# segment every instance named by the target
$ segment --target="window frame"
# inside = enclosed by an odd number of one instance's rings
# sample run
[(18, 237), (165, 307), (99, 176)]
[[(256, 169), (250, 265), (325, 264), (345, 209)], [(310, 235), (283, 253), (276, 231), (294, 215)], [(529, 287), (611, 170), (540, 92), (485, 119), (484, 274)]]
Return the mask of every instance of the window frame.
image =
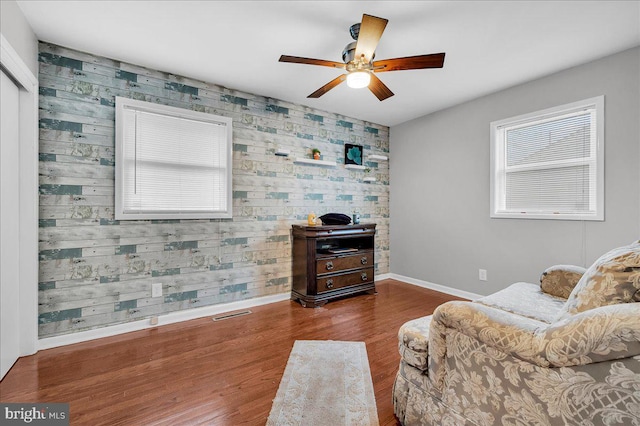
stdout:
[[(577, 220), (604, 221), (604, 156), (605, 152), (604, 139), (604, 95), (549, 108), (492, 122), (490, 126), (490, 218), (497, 218), (542, 219), (551, 220)], [(595, 142), (592, 149), (596, 158), (587, 161), (563, 160), (556, 160), (566, 166), (570, 163), (595, 165), (595, 191), (590, 194), (590, 203), (595, 205), (590, 212), (565, 213), (549, 211), (520, 211), (508, 210), (506, 207), (505, 136), (507, 129), (536, 123), (556, 117), (559, 119), (572, 113), (576, 113), (593, 108), (595, 119)], [(549, 166), (545, 168), (539, 167), (538, 170), (542, 169), (549, 170), (555, 165), (550, 162)]]
[[(115, 128), (115, 210), (114, 215), (116, 220), (158, 220), (181, 219), (217, 219), (232, 218), (233, 211), (232, 194), (232, 171), (233, 167), (232, 156), (232, 118), (181, 108), (158, 104), (116, 96), (116, 105)], [(199, 212), (178, 212), (174, 211), (166, 212), (150, 209), (131, 212), (124, 210), (124, 189), (126, 184), (124, 161), (125, 140), (124, 136), (126, 132), (124, 116), (125, 109), (128, 109), (166, 116), (173, 118), (179, 118), (201, 122), (220, 124), (226, 127), (225, 151), (226, 171), (225, 169), (226, 187), (223, 194), (226, 200), (226, 209), (217, 211)]]

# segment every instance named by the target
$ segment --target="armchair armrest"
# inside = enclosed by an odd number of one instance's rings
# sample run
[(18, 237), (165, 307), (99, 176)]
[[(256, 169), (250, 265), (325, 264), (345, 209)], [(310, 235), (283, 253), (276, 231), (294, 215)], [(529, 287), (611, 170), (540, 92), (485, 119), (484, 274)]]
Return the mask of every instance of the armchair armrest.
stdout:
[(546, 269), (542, 274), (540, 278), (541, 290), (546, 293), (555, 296), (567, 299), (582, 276), (586, 271), (586, 269), (582, 267), (573, 265), (555, 265)]
[(545, 323), (477, 303), (456, 301), (443, 304), (434, 312), (430, 330), (429, 355), (429, 375), (437, 389), (443, 389), (446, 352), (447, 344), (446, 340), (452, 329), (485, 344), (488, 348), (533, 364), (542, 367), (560, 367), (582, 365), (640, 354), (640, 304), (632, 303), (606, 306), (581, 313), (550, 325)]
[(640, 355), (640, 303), (622, 303), (613, 305), (608, 305), (592, 309), (567, 317), (548, 326), (539, 336), (543, 340), (545, 357), (551, 365), (560, 367), (564, 366), (583, 365)]
[(429, 371), (428, 376), (434, 387), (440, 391), (444, 390), (444, 379), (446, 375), (447, 338), (451, 338), (451, 331), (456, 331), (486, 344), (493, 350), (512, 355), (529, 362), (537, 361), (541, 364), (545, 364), (535, 356), (540, 352), (536, 347), (536, 330), (549, 325), (542, 322), (505, 311), (473, 302), (451, 301), (441, 305), (434, 311), (429, 332)]

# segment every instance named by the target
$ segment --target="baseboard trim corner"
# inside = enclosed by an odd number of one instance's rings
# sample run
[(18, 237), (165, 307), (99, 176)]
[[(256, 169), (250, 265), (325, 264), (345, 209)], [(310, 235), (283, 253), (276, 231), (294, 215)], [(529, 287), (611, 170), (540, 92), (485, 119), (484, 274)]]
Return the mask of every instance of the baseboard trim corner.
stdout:
[(40, 339), (38, 342), (38, 350), (42, 350), (54, 348), (122, 334), (190, 320), (219, 314), (263, 305), (288, 300), (290, 299), (290, 292), (266, 296), (256, 298), (233, 302), (190, 309), (182, 311), (174, 312), (159, 316), (157, 324), (152, 325), (150, 318), (146, 318), (128, 323), (114, 325), (96, 329)]
[(484, 296), (478, 294), (457, 289), (434, 283), (400, 275), (394, 273), (390, 273), (388, 278), (394, 279), (400, 281), (410, 284), (444, 293), (463, 298), (471, 300), (477, 299)]

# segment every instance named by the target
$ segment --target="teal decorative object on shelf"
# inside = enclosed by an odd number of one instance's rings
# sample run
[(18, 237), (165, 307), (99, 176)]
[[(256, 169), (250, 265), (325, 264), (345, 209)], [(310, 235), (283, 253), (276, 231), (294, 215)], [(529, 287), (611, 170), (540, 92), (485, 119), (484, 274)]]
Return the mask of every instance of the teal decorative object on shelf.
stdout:
[(345, 144), (345, 165), (351, 164), (358, 165), (363, 165), (362, 155), (363, 147), (360, 145)]

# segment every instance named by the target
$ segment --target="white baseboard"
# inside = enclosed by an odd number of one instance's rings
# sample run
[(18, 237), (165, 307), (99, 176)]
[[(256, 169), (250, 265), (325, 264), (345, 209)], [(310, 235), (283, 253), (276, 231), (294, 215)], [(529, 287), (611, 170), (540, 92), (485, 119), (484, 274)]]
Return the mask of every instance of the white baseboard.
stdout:
[(290, 299), (290, 292), (278, 294), (240, 301), (197, 308), (181, 311), (169, 313), (158, 317), (158, 324), (152, 325), (151, 320), (147, 318), (137, 321), (85, 331), (40, 339), (38, 342), (38, 349), (41, 350), (83, 342), (101, 338), (113, 336), (130, 332), (153, 328), (160, 326), (219, 314), (263, 305), (283, 301)]
[[(290, 299), (290, 292), (240, 301), (191, 309), (187, 310), (169, 313), (158, 317), (158, 324), (152, 325), (149, 318), (131, 322), (85, 331), (40, 339), (38, 343), (38, 350), (48, 349), (122, 334), (190, 320), (263, 305), (283, 301)], [(452, 295), (473, 300), (482, 296), (476, 294), (392, 273), (376, 275), (375, 280), (393, 279), (417, 286), (426, 288)]]
[(453, 288), (433, 283), (404, 276), (398, 274), (390, 273), (388, 278), (394, 279), (400, 281), (410, 284), (444, 293), (459, 297), (469, 299), (474, 300), (484, 296), (477, 294)]

